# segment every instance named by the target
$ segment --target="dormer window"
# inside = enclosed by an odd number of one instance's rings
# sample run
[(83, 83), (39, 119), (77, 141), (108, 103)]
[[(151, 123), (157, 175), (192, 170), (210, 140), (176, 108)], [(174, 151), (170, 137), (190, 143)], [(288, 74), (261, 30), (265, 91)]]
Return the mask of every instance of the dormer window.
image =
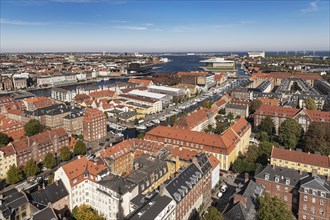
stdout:
[(286, 185), (289, 185), (290, 183), (290, 179), (286, 179)]
[(309, 192), (308, 188), (304, 188), (304, 192), (307, 193)]
[(267, 172), (265, 175), (265, 179), (268, 180), (269, 180), (269, 174)]
[(321, 197), (326, 197), (326, 193), (325, 192), (321, 192)]
[(275, 182), (279, 182), (279, 178), (280, 179), (277, 175), (275, 178)]

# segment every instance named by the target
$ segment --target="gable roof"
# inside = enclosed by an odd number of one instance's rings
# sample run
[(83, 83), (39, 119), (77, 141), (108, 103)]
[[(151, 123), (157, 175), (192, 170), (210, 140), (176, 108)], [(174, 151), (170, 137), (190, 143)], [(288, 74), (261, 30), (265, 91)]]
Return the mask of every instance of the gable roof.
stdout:
[(60, 200), (66, 196), (68, 196), (68, 193), (66, 189), (61, 180), (58, 181), (48, 186), (44, 189), (42, 189), (32, 193), (31, 196), (32, 200), (41, 204), (48, 205), (48, 203), (51, 203), (52, 204)]
[(314, 166), (326, 168), (330, 169), (330, 158), (327, 156), (320, 155), (297, 151), (284, 149), (282, 148), (273, 147), (272, 149), (271, 158), (274, 159), (278, 159), (295, 162), (297, 163), (306, 164)]

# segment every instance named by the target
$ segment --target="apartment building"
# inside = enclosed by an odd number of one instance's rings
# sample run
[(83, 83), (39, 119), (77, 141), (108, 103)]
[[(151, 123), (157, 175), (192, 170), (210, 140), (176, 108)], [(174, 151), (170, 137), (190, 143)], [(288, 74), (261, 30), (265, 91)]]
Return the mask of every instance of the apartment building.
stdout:
[(138, 188), (135, 183), (109, 173), (106, 166), (94, 162), (89, 160), (85, 157), (79, 157), (76, 160), (64, 165), (55, 172), (54, 180), (62, 180), (65, 187), (69, 193), (70, 201), (70, 210), (77, 206), (84, 204), (89, 205), (108, 220), (122, 219), (131, 213), (130, 204), (131, 199), (138, 195)]
[[(169, 182), (166, 186), (161, 186), (160, 191), (165, 190), (165, 194), (175, 200), (176, 204), (176, 219), (185, 220), (189, 219), (189, 218), (192, 213), (194, 209), (198, 208), (202, 205), (203, 201), (203, 173), (199, 170), (195, 164), (192, 164), (187, 167), (176, 177)], [(165, 189), (161, 188), (165, 187)]]
[(0, 147), (0, 179), (5, 179), (7, 175), (7, 173), (10, 167), (14, 165), (16, 166), (17, 165), (15, 149), (11, 146), (10, 145), (6, 146)]
[(302, 126), (305, 131), (307, 130), (309, 125), (313, 122), (330, 123), (330, 112), (327, 112), (316, 110), (300, 109), (283, 107), (263, 105), (254, 113), (254, 125), (258, 127), (262, 120), (268, 116), (271, 117), (275, 125), (275, 129), (277, 133), (278, 132), (280, 125), (287, 119), (295, 119), (298, 123), (302, 125)]
[(76, 96), (76, 92), (73, 90), (71, 91), (66, 89), (54, 87), (51, 91), (51, 98), (55, 100), (57, 100), (63, 102), (71, 102), (73, 101), (75, 96)]
[(273, 147), (271, 155), (271, 159), (270, 161), (271, 165), (275, 165), (279, 167), (284, 167), (296, 170), (305, 172), (312, 173), (313, 169), (315, 169), (318, 175), (330, 176), (330, 157), (317, 154), (308, 153), (304, 152), (287, 149)]
[(122, 94), (117, 97), (120, 99), (124, 99), (126, 103), (136, 103), (144, 105), (149, 106), (151, 107), (150, 114), (160, 112), (162, 109), (162, 101), (157, 99), (141, 96), (125, 94)]
[(201, 108), (193, 112), (182, 118), (174, 124), (175, 127), (192, 130), (193, 131), (203, 131), (210, 125), (214, 126), (215, 124), (215, 117), (217, 113), (217, 112), (210, 109), (205, 108)]
[(79, 135), (83, 133), (83, 113), (77, 112), (72, 112), (70, 113), (64, 117), (63, 118), (63, 128), (70, 134), (68, 135), (75, 134)]
[(85, 113), (83, 117), (83, 130), (84, 140), (92, 142), (100, 139), (106, 136), (107, 134), (106, 122), (106, 118), (105, 114), (98, 110), (97, 109), (87, 108)]
[(30, 137), (25, 137), (19, 140), (9, 143), (8, 146), (12, 146), (15, 150), (16, 154), (17, 167), (24, 166), (26, 162), (30, 159), (34, 160), (38, 163), (43, 161), (45, 155), (49, 152), (56, 155), (63, 146), (69, 146), (69, 137), (67, 133), (64, 128), (60, 127), (55, 129), (45, 131), (41, 133), (34, 135)]
[(245, 153), (249, 145), (250, 136), (251, 132), (251, 125), (243, 118), (241, 118), (236, 121), (224, 132), (220, 135), (210, 134), (174, 127), (158, 126), (146, 133), (145, 138), (147, 140), (153, 141), (165, 144), (166, 146), (170, 146), (178, 148), (180, 147), (195, 150), (198, 152), (205, 152), (213, 155), (221, 162), (220, 168), (223, 170), (228, 170), (232, 163), (234, 163), (240, 152)]
[(23, 123), (20, 122), (11, 118), (7, 117), (3, 115), (0, 115), (0, 132), (4, 133), (5, 134), (14, 139), (14, 140), (19, 139), (24, 136), (24, 127)]
[(133, 166), (134, 152), (133, 154), (134, 147), (130, 140), (125, 140), (121, 142), (104, 150), (101, 151), (101, 155), (103, 159), (106, 163), (110, 170), (110, 172), (116, 175), (120, 176), (130, 174), (133, 170)]
[(226, 104), (225, 109), (226, 114), (231, 113), (232, 113), (234, 117), (240, 116), (238, 117), (243, 117), (247, 118), (249, 115), (249, 102), (245, 100), (231, 100), (230, 102)]
[(299, 206), (298, 219), (301, 220), (307, 220), (305, 219), (312, 220), (325, 220), (330, 219), (330, 184), (329, 180), (319, 176), (315, 175), (310, 175), (300, 180), (299, 197)]
[(169, 169), (166, 161), (164, 160), (158, 159), (145, 154), (140, 155), (142, 156), (135, 158), (133, 166), (134, 168), (133, 172), (124, 178), (137, 184), (139, 188), (139, 193), (142, 194), (150, 193), (156, 189), (167, 180), (171, 177)]
[(256, 183), (263, 186), (268, 193), (272, 196), (277, 196), (285, 201), (289, 210), (296, 214), (299, 208), (299, 183), (301, 178), (309, 176), (306, 172), (301, 172), (291, 169), (287, 168), (268, 165), (259, 173), (255, 175)]

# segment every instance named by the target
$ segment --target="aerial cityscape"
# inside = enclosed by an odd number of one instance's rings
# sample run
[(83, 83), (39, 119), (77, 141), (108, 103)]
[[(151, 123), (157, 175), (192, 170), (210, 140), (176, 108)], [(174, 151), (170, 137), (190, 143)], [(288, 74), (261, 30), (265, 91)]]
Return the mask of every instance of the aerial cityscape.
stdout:
[(326, 0), (251, 1), (218, 1), (186, 0), (177, 1), (109, 0), (1, 0), (0, 5), (0, 220), (246, 220), (330, 220), (330, 2)]

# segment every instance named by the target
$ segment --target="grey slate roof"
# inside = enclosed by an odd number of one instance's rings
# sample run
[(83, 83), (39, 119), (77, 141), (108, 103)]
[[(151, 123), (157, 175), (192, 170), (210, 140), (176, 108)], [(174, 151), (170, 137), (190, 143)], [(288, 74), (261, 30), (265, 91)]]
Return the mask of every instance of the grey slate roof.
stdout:
[(275, 182), (278, 180), (278, 183), (282, 184), (286, 184), (291, 186), (294, 187), (298, 185), (301, 178), (302, 178), (309, 175), (305, 172), (302, 172), (302, 174), (299, 173), (299, 171), (287, 168), (281, 167), (277, 167), (277, 166), (273, 168), (271, 165), (267, 165), (261, 172), (256, 175), (255, 174), (255, 178), (264, 179), (266, 179), (268, 175), (268, 181)]
[(178, 203), (180, 202), (182, 198), (184, 198), (191, 189), (190, 185), (191, 186), (194, 187), (201, 179), (203, 175), (200, 170), (199, 170), (195, 164), (192, 164), (187, 167), (176, 177), (166, 186), (166, 189), (173, 199)]
[(44, 189), (42, 189), (31, 194), (31, 197), (33, 201), (43, 204), (48, 205), (48, 203), (51, 203), (52, 204), (58, 201), (66, 196), (68, 196), (68, 193), (61, 180), (57, 182), (59, 183), (58, 184), (54, 183), (48, 186)]
[(128, 192), (132, 191), (136, 186), (136, 184), (128, 180), (118, 176), (112, 175), (114, 174), (109, 174), (103, 178), (97, 183), (99, 184), (110, 189), (115, 192), (122, 195), (126, 194)]
[(227, 220), (237, 219), (238, 220), (243, 219), (252, 220), (256, 219), (256, 206), (257, 198), (264, 193), (264, 189), (262, 186), (258, 185), (253, 181), (249, 181), (249, 183), (243, 186), (237, 194), (244, 196), (247, 200), (247, 207), (245, 207), (242, 203), (238, 202), (239, 203), (234, 204), (230, 210), (224, 214), (224, 219)]
[(325, 177), (308, 175), (307, 177), (301, 179), (300, 183), (300, 187), (299, 191), (302, 192), (307, 192), (307, 193), (315, 195), (315, 191), (317, 196), (321, 196), (321, 192), (324, 192), (326, 198), (330, 198), (330, 185), (329, 181), (326, 180)]
[(31, 219), (32, 220), (58, 220), (58, 218), (54, 212), (50, 207), (48, 207), (44, 209), (39, 211), (32, 216)]
[(150, 200), (145, 202), (144, 206), (143, 206), (134, 213), (129, 219), (138, 220), (138, 219), (143, 220), (155, 219), (159, 214), (159, 213), (163, 211), (165, 207), (169, 205), (169, 204), (172, 200), (171, 198), (165, 195), (161, 196), (158, 194), (157, 194)]

